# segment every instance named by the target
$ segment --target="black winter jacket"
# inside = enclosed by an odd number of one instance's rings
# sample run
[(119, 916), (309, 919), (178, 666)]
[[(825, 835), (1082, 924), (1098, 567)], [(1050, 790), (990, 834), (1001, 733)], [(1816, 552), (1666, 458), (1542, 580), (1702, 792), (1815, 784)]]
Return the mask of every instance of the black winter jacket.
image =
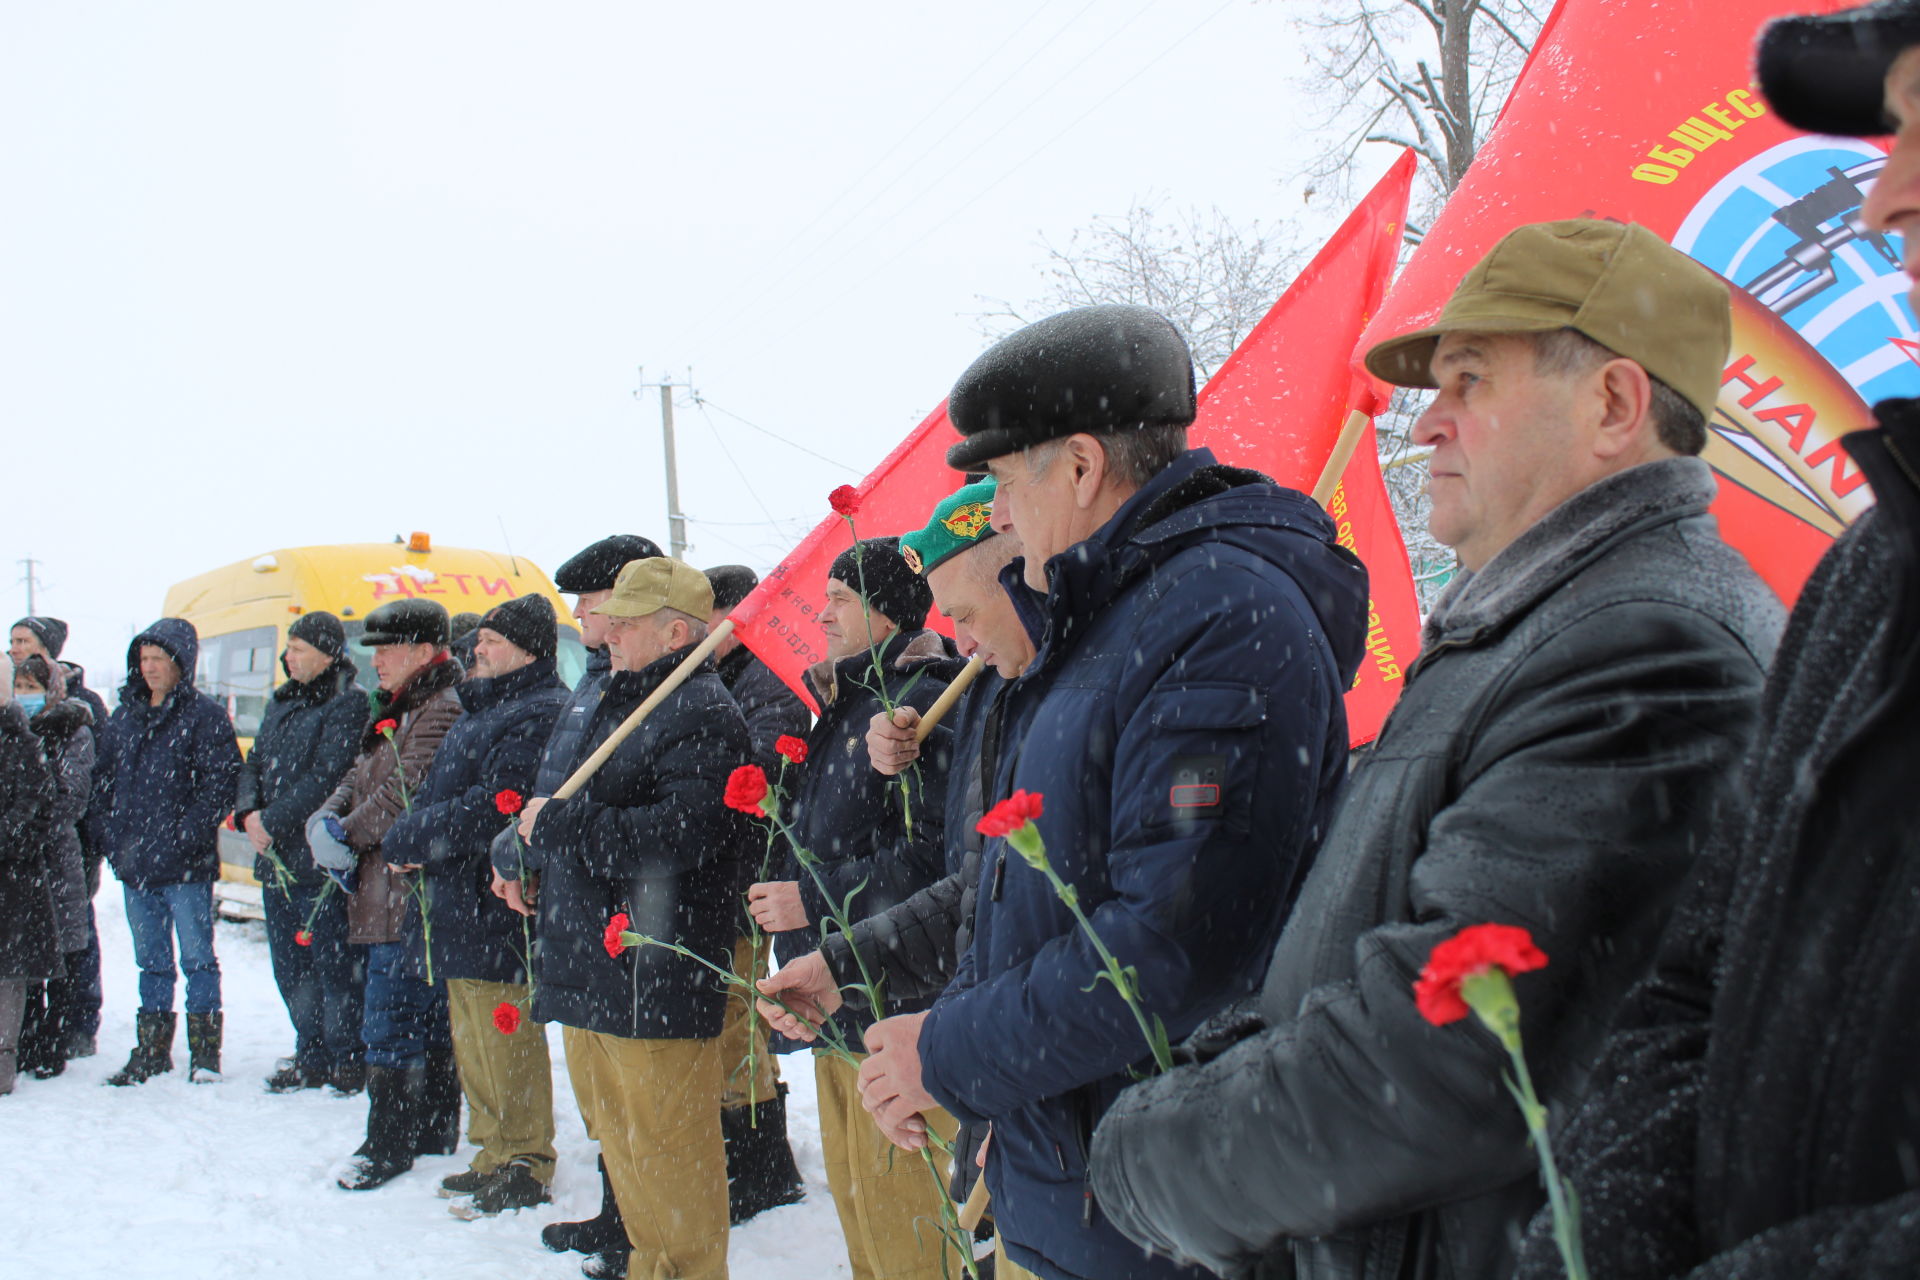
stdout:
[[(532, 832), (544, 863), (539, 901), (534, 1018), (633, 1039), (699, 1039), (719, 1035), (727, 998), (721, 979), (700, 963), (659, 946), (641, 945), (610, 956), (604, 933), (616, 912), (628, 915), (633, 930), (686, 948), (721, 968), (729, 966), (736, 937), (738, 861), (760, 843), (747, 817), (723, 804), (728, 776), (750, 758), (749, 738), (737, 706), (709, 665), (664, 701), (575, 796), (545, 805)], [(566, 771), (590, 755), (686, 656), (676, 651), (635, 672), (614, 672)]]
[(110, 719), (110, 711), (101, 695), (86, 685), (86, 671), (78, 664), (61, 659), (66, 683), (67, 699), (84, 702), (91, 712), (90, 726), (94, 741), (94, 771), (90, 783), (87, 808), (79, 825), (83, 854), (87, 864), (90, 890), (97, 889), (98, 866), (106, 851), (105, 809), (109, 790), (106, 784), (110, 766), (102, 749), (102, 739)]
[(40, 742), (55, 787), (54, 798), (46, 814), (46, 837), (60, 951), (70, 953), (87, 949), (94, 927), (89, 908), (93, 896), (87, 875), (80, 830), (90, 798), (95, 757), (92, 712), (87, 702), (69, 697), (47, 705), (29, 721)]
[[(774, 936), (776, 954), (783, 963), (816, 949), (832, 927), (830, 914), (844, 904), (850, 922), (885, 912), (940, 878), (945, 873), (944, 818), (951, 739), (931, 740), (916, 767), (902, 776), (911, 797), (911, 830), (900, 780), (874, 771), (865, 744), (871, 718), (882, 711), (873, 658), (866, 650), (807, 672), (822, 709), (808, 736), (806, 763), (787, 772), (790, 797), (786, 812), (795, 837), (818, 863), (807, 869), (789, 848), (783, 878), (797, 882), (809, 925)], [(878, 661), (894, 703), (925, 712), (962, 666), (943, 637), (931, 631), (897, 632), (879, 646)], [(861, 1002), (844, 1007), (833, 1019), (850, 1045), (859, 1046), (864, 1028), (876, 1016)], [(927, 999), (904, 999), (883, 987), (884, 1017), (926, 1009)], [(797, 1045), (777, 1037), (775, 1052), (789, 1052)], [(859, 982), (858, 964), (848, 981)]]
[[(257, 811), (272, 841), (272, 851), (284, 864), (296, 885), (318, 887), (326, 876), (313, 862), (304, 833), (308, 820), (327, 801), (354, 762), (369, 713), (369, 696), (355, 684), (356, 670), (351, 660), (343, 657), (309, 683), (290, 679), (275, 689), (252, 748), (240, 770), (234, 812), (236, 827)], [(271, 893), (277, 876), (270, 859), (256, 856), (255, 874)]]
[[(103, 738), (109, 761), (107, 826), (109, 854), (116, 875), (126, 884), (139, 889), (216, 880), (219, 874), (218, 829), (233, 804), (241, 760), (231, 721), (219, 704), (193, 687), (199, 640), (190, 624), (169, 617), (133, 639), (128, 650), (128, 678)], [(184, 675), (158, 707), (150, 706), (150, 691), (138, 668), (140, 647), (151, 643), (173, 655)]]
[[(1827, 553), (1798, 600), (1767, 687), (1760, 730), (1728, 803), (1715, 841), (1701, 858), (1648, 977), (1635, 989), (1605, 1048), (1594, 1093), (1556, 1145), (1581, 1198), (1590, 1274), (1610, 1280), (1902, 1280), (1920, 1273), (1920, 1022), (1920, 811), (1910, 806), (1920, 748), (1920, 400), (1890, 400), (1875, 407), (1882, 428), (1849, 434), (1843, 441), (1879, 500)], [(1518, 1273), (1530, 1280), (1562, 1274), (1543, 1223), (1535, 1221)]]
[(1212, 1028), (1187, 1049), (1199, 1062), (1130, 1089), (1100, 1127), (1093, 1154), (1099, 1204), (1133, 1239), (1230, 1275), (1295, 1276), (1308, 1280), (1478, 1280), (1510, 1271), (1520, 1230), (1543, 1198), (1521, 1116), (1502, 1083), (1507, 1058), (1495, 1039), (1472, 1021), (1434, 1028), (1416, 1012), (1412, 984), (1435, 944), (1468, 925), (1491, 921), (1527, 927), (1552, 963), (1516, 981), (1530, 1066), (1544, 1099), (1561, 1114), (1582, 1093), (1605, 1027), (1647, 960), (1681, 878), (1710, 830), (1717, 786), (1748, 738), (1784, 611), (1706, 514), (1716, 486), (1706, 464), (1691, 458), (1647, 463), (1597, 483), (1555, 509), (1475, 574), (1461, 577), (1436, 607), (1395, 710), (1349, 781), (1249, 1019)]
[[(612, 672), (610, 651), (604, 647), (589, 650), (584, 673), (562, 708), (542, 749), (530, 798), (551, 796), (566, 780), (576, 759), (583, 759), (577, 748), (599, 703)], [(490, 854), (494, 870), (507, 880), (518, 880), (524, 871), (539, 871), (542, 857), (540, 850), (517, 841), (508, 829), (493, 838)]]
[(779, 773), (780, 760), (774, 744), (782, 735), (805, 739), (813, 717), (803, 701), (763, 662), (742, 643), (716, 664), (717, 673), (739, 706), (752, 740), (753, 760), (772, 778)]
[(0, 980), (40, 980), (61, 977), (64, 971), (54, 915), (52, 884), (54, 873), (46, 842), (47, 816), (55, 801), (55, 784), (24, 710), (10, 701), (0, 704)]
[[(468, 679), (454, 688), (465, 713), (447, 730), (410, 810), (396, 820), (383, 839), (383, 856), (394, 865), (421, 865), (431, 926), (433, 980), (461, 979), (506, 983), (527, 982), (523, 919), (492, 893), (489, 848), (494, 837), (515, 822), (500, 810), (499, 792), (512, 790), (524, 799), (532, 787), (541, 750), (569, 696), (550, 657), (495, 678)], [(420, 977), (426, 977), (426, 939), (417, 898), (409, 907), (405, 935)]]

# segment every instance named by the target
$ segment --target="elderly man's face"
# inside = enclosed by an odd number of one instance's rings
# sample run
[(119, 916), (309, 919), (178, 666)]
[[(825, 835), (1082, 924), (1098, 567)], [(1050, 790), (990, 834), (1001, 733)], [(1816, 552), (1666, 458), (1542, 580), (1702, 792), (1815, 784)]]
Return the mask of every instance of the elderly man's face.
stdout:
[(996, 533), (1018, 535), (1025, 551), (1024, 578), (1028, 586), (1043, 593), (1048, 590), (1046, 563), (1082, 539), (1074, 530), (1081, 505), (1076, 492), (1077, 469), (1062, 442), (1052, 442), (990, 460), (986, 466), (998, 482), (991, 516)]
[(588, 649), (595, 650), (607, 647), (607, 635), (611, 620), (608, 615), (591, 612), (612, 596), (612, 588), (576, 595), (572, 614), (580, 625), (583, 644)]
[(993, 539), (969, 549), (935, 567), (927, 576), (936, 606), (953, 622), (957, 649), (965, 657), (978, 655), (1004, 678), (1011, 679), (1019, 675), (1034, 654), (1034, 646), (1009, 597), (997, 579), (997, 570), (1005, 561)]
[(533, 656), (493, 629), (483, 626), (477, 630), (474, 651), (475, 661), (472, 674), (479, 678), (494, 678), (508, 674), (532, 663)]
[[(1903, 52), (1890, 69), (1885, 80), (1885, 102), (1888, 115), (1896, 125), (1895, 143), (1883, 170), (1862, 207), (1862, 218), (1875, 230), (1897, 234), (1901, 237), (1904, 268), (1912, 281), (1920, 281), (1920, 45)], [(1920, 308), (1920, 285), (1909, 291), (1915, 306)]]
[(1591, 482), (1590, 455), (1576, 423), (1576, 376), (1537, 373), (1531, 340), (1513, 335), (1447, 334), (1439, 342), (1430, 365), (1439, 392), (1414, 426), (1415, 443), (1434, 448), (1429, 463), (1431, 506), (1429, 529), (1437, 540), (1454, 548), (1466, 568), (1475, 572), (1543, 516)]

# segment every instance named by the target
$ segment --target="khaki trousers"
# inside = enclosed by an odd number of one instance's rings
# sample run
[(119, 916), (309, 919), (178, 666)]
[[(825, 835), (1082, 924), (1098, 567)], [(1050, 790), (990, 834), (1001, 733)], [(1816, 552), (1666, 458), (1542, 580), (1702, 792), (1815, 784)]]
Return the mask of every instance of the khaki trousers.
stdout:
[[(775, 1057), (769, 1052), (766, 1026), (754, 1012), (750, 1001), (740, 988), (729, 983), (725, 1020), (719, 1039), (721, 1061), (725, 1077), (721, 1101), (723, 1111), (766, 1102), (776, 1096), (778, 1081)], [(771, 939), (764, 937), (757, 951), (750, 937), (742, 937), (736, 941), (732, 963), (733, 972), (749, 984), (766, 975)]]
[[(920, 1154), (897, 1149), (880, 1131), (862, 1105), (857, 1085), (857, 1068), (836, 1056), (817, 1051), (814, 1056), (822, 1146), (828, 1180), (847, 1245), (854, 1280), (945, 1280), (941, 1253), (948, 1247), (940, 1229), (950, 1161), (937, 1156), (938, 1178), (931, 1174)], [(942, 1109), (925, 1114), (929, 1129), (951, 1142), (957, 1131), (956, 1121)], [(951, 1265), (957, 1273), (962, 1267), (956, 1258)]]
[(994, 1272), (995, 1280), (1040, 1280), (1035, 1274), (1013, 1262), (1007, 1254), (1004, 1241), (996, 1236), (996, 1242)]
[(723, 1076), (717, 1040), (641, 1040), (565, 1027), (562, 1035), (571, 1081), (598, 1134), (607, 1171), (624, 1220), (630, 1247), (629, 1280), (726, 1280), (729, 1210), (724, 1146), (715, 1098), (720, 1094)]
[[(486, 1174), (515, 1158), (526, 1159), (539, 1182), (551, 1183), (555, 1158), (551, 1063), (544, 1028), (524, 1015), (531, 989), (526, 985), (455, 979), (446, 982), (455, 1061), (469, 1112), (468, 1139), (481, 1149), (472, 1162), (473, 1170)], [(493, 1022), (494, 1009), (503, 1002), (519, 1004), (523, 1016), (512, 1035), (502, 1034)]]

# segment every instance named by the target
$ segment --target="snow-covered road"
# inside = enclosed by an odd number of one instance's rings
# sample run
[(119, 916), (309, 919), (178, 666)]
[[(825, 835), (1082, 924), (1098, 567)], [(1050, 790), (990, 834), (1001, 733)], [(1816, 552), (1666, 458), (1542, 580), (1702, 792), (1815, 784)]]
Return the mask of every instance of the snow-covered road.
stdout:
[[(184, 1043), (176, 1044), (176, 1072), (134, 1089), (101, 1087), (131, 1049), (135, 972), (118, 886), (109, 879), (97, 902), (105, 961), (106, 1009), (98, 1056), (70, 1064), (64, 1075), (46, 1082), (23, 1077), (13, 1096), (0, 1098), (0, 1144), (13, 1171), (0, 1214), (0, 1275), (10, 1280), (79, 1280), (136, 1275), (145, 1280), (208, 1280), (260, 1276), (281, 1280), (558, 1279), (577, 1276), (581, 1256), (549, 1254), (537, 1239), (541, 1224), (595, 1213), (600, 1184), (563, 1064), (557, 1028), (551, 1028), (560, 1160), (552, 1205), (471, 1223), (454, 1218), (435, 1192), (439, 1178), (465, 1167), (466, 1155), (422, 1159), (412, 1172), (376, 1192), (338, 1191), (332, 1178), (364, 1134), (365, 1097), (342, 1099), (323, 1089), (273, 1097), (260, 1083), (292, 1045), (292, 1033), (273, 985), (261, 926), (221, 922), (217, 935), (227, 1017), (224, 1084), (195, 1086), (186, 1082)], [(821, 1162), (809, 1060), (788, 1057), (794, 1147), (809, 1190), (806, 1202), (762, 1215), (732, 1234), (730, 1271), (735, 1280), (815, 1280), (849, 1274)]]

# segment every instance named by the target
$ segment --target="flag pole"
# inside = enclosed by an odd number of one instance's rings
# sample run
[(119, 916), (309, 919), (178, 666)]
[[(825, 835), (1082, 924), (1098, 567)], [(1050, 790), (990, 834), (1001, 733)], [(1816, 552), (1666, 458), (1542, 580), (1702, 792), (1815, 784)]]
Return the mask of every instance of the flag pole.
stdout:
[(923, 742), (984, 669), (984, 660), (976, 654), (933, 703), (915, 728), (915, 743)]
[(1311, 493), (1313, 500), (1325, 510), (1337, 490), (1365, 428), (1371, 421), (1371, 416), (1357, 409), (1350, 412), (1342, 427), (1328, 461)]
[(564, 800), (576, 794), (653, 711), (694, 674), (720, 643), (734, 631), (734, 623), (729, 617), (713, 628), (708, 637), (692, 650), (661, 683), (555, 791), (551, 799)]

